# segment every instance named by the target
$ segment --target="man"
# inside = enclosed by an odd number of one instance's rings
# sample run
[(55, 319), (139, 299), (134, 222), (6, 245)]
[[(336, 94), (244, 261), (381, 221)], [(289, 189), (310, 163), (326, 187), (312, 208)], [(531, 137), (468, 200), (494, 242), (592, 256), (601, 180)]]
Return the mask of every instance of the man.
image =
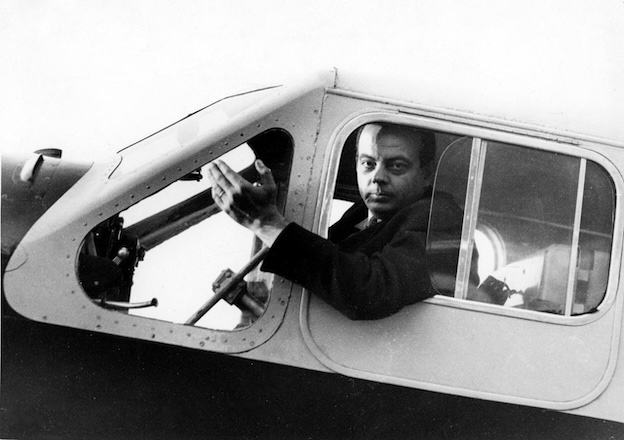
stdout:
[[(361, 127), (357, 141), (356, 168), (359, 192), (367, 212), (367, 222), (357, 225), (362, 219), (356, 216), (361, 206), (355, 205), (330, 231), (330, 241), (284, 219), (275, 205), (276, 187), (271, 172), (260, 160), (255, 163), (260, 176), (260, 182), (252, 185), (219, 160), (208, 166), (213, 197), (218, 206), (240, 224), (248, 228), (270, 248), (261, 269), (284, 277), (308, 289), (325, 300), (352, 319), (377, 319), (394, 313), (404, 306), (431, 297), (436, 293), (431, 284), (425, 249), (428, 219), (431, 202), (431, 187), (435, 154), (426, 134), (414, 129), (386, 123), (372, 123)], [(449, 211), (447, 228), (456, 230), (461, 228), (461, 213), (452, 200), (440, 202)]]

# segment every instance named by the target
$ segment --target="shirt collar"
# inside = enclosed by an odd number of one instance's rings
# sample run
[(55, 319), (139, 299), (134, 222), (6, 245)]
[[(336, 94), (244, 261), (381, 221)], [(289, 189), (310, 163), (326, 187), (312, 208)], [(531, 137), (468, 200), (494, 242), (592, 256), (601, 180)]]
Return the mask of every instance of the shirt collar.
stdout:
[(355, 225), (355, 227), (359, 230), (363, 230), (375, 224), (382, 222), (383, 220), (380, 219), (375, 217), (369, 211), (368, 216), (368, 217)]

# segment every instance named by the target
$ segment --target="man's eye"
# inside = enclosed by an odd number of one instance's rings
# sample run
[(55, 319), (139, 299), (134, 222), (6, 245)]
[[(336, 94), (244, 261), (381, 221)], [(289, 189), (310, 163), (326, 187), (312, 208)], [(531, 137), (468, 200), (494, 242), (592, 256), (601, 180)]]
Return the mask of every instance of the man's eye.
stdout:
[(374, 169), (375, 165), (376, 164), (372, 161), (368, 160), (362, 160), (360, 163), (360, 164), (363, 168), (368, 170), (373, 169)]
[(396, 163), (391, 164), (389, 168), (393, 171), (397, 172), (401, 172), (405, 171), (408, 167), (409, 166), (405, 163), (398, 162)]

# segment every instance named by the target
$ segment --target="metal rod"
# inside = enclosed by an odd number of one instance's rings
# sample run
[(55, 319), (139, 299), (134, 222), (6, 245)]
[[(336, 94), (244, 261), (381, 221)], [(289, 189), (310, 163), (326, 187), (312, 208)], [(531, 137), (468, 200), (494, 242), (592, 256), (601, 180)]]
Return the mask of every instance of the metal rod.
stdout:
[(228, 280), (221, 290), (217, 292), (196, 312), (184, 323), (187, 325), (193, 325), (207, 313), (217, 302), (223, 298), (235, 287), (242, 281), (245, 276), (265, 258), (270, 248), (265, 247), (255, 254), (244, 267), (230, 278)]
[(582, 216), (584, 192), (586, 173), (586, 158), (580, 160), (576, 205), (572, 238), (569, 263), (566, 296), (564, 307), (564, 315), (568, 317), (572, 315), (577, 285), (578, 273), (578, 263), (580, 255), (579, 243), (579, 239)]
[(469, 177), (464, 210), (464, 224), (462, 231), (460, 246), (460, 257), (458, 262), (455, 291), (454, 295), (456, 298), (465, 299), (468, 292), (474, 244), (474, 237), (477, 224), (481, 193), (481, 188), (484, 177), (485, 160), (487, 151), (487, 143), (479, 138), (473, 138), (472, 145), (471, 159), (469, 169)]

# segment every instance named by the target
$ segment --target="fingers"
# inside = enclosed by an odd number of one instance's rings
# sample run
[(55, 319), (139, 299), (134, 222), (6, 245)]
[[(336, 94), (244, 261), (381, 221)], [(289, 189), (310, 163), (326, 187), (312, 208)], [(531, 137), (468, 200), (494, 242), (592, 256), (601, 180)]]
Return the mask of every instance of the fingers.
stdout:
[(217, 160), (207, 165), (207, 177), (211, 186), (212, 194), (213, 199), (222, 210), (230, 211), (235, 207), (247, 210), (251, 207), (256, 208), (275, 202), (277, 188), (271, 170), (260, 160), (255, 160), (255, 167), (259, 174), (259, 181), (252, 184), (230, 168), (227, 164), (220, 160)]
[(224, 212), (237, 222), (248, 228), (254, 228), (270, 219), (277, 219), (278, 210), (276, 206), (277, 188), (271, 171), (260, 159), (254, 163), (259, 175), (259, 181), (253, 185), (220, 160), (216, 160), (212, 163), (208, 164), (206, 176), (211, 186), (212, 196), (215, 204)]
[(216, 160), (213, 164), (217, 167), (229, 185), (230, 186), (234, 186), (239, 187), (243, 182), (248, 182), (237, 173), (232, 170), (226, 163), (220, 160)]
[(211, 187), (211, 191), (213, 200), (220, 210), (226, 213), (231, 217), (240, 223), (243, 217), (242, 213), (232, 204), (232, 196), (235, 190), (237, 184), (232, 171), (227, 165), (220, 161), (216, 161), (207, 165), (207, 178)]
[(219, 160), (218, 160), (209, 165), (209, 169), (215, 180), (218, 186), (219, 186), (228, 193), (235, 189), (240, 189), (244, 184), (248, 182), (235, 172), (225, 163)]
[(225, 184), (225, 180), (219, 168), (214, 164), (212, 163), (207, 165), (207, 178), (209, 182), (211, 189), (212, 197), (220, 208), (222, 208), (221, 204), (219, 203), (221, 198), (224, 194), (225, 190), (220, 186)]
[(275, 181), (270, 168), (267, 167), (260, 159), (255, 161), (255, 166), (260, 176), (260, 185), (274, 185)]
[[(227, 164), (217, 159), (216, 161), (208, 165), (208, 178), (213, 188), (213, 192), (217, 195), (222, 194), (221, 190), (230, 195), (237, 192), (241, 192), (242, 189), (252, 184), (231, 169)], [(275, 181), (271, 171), (260, 159), (255, 161), (255, 166), (260, 176), (259, 182), (252, 185), (254, 186), (266, 185), (268, 186), (275, 185)]]
[(226, 195), (231, 196), (236, 193), (240, 193), (242, 187), (250, 184), (246, 180), (232, 170), (228, 165), (221, 161), (218, 160), (208, 165), (208, 178), (212, 188), (213, 199), (216, 198), (222, 199)]

